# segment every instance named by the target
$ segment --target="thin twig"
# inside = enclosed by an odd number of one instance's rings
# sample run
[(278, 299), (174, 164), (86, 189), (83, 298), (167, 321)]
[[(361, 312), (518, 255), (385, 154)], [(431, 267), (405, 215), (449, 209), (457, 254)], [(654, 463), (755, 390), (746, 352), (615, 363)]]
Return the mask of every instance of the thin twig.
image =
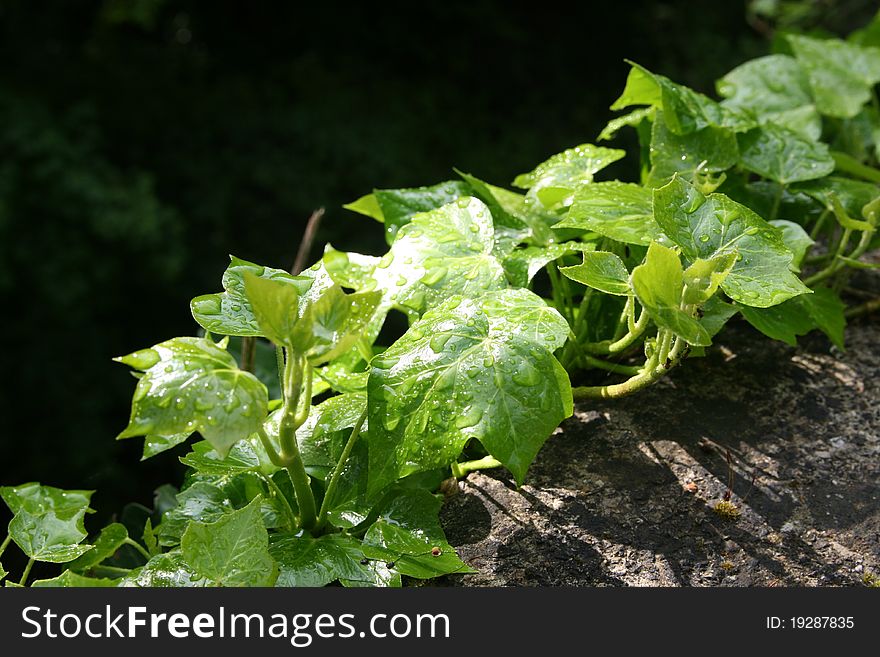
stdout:
[(294, 275), (299, 274), (304, 268), (312, 246), (318, 226), (325, 212), (324, 208), (322, 207), (312, 212), (308, 220), (306, 228), (301, 241), (299, 247), (291, 272)]

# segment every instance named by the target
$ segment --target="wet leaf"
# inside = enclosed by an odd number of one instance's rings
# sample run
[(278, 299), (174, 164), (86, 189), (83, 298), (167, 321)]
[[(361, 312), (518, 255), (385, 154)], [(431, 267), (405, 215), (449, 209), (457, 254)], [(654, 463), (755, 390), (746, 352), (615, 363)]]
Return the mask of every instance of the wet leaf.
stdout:
[[(224, 455), (234, 443), (254, 433), (266, 416), (268, 399), (265, 386), (253, 375), (238, 368), (235, 361), (224, 348), (224, 343), (216, 344), (209, 339), (184, 337), (169, 340), (144, 351), (115, 359), (145, 372), (137, 384), (132, 403), (130, 422), (118, 438), (144, 435), (167, 435), (197, 431)], [(152, 366), (138, 355), (150, 351)]]
[(268, 550), (268, 535), (260, 514), (260, 500), (256, 499), (247, 506), (225, 515), (216, 521), (210, 523), (194, 521), (189, 524), (181, 540), (181, 553), (183, 561), (197, 576), (204, 578), (213, 585), (226, 586), (272, 586), (278, 575), (278, 567)]
[(575, 228), (592, 231), (623, 243), (647, 245), (654, 241), (662, 242), (665, 238), (659, 225), (653, 218), (651, 189), (634, 184), (614, 181), (595, 183), (581, 187), (576, 194), (571, 208), (566, 216), (555, 228)]
[(583, 254), (583, 262), (579, 265), (560, 268), (560, 272), (569, 278), (586, 286), (597, 289), (608, 294), (624, 296), (629, 296), (632, 292), (629, 282), (629, 272), (621, 259), (616, 255), (609, 252), (596, 251)]
[(682, 250), (687, 259), (692, 262), (699, 258), (710, 259), (718, 255), (734, 252), (740, 256), (720, 287), (732, 298), (743, 304), (758, 307), (769, 307), (810, 290), (791, 272), (793, 255), (783, 241), (781, 231), (765, 221), (747, 207), (733, 201), (722, 194), (703, 195), (694, 186), (676, 177), (667, 185), (654, 191), (654, 206), (655, 218), (665, 232)]
[(455, 296), (430, 311), (388, 350), (373, 360), (369, 384), (370, 460), (370, 494), (374, 494), (396, 479), (411, 473), (445, 466), (456, 459), (467, 441), (475, 437), (521, 481), (535, 454), (557, 424), (572, 412), (569, 379), (551, 352), (562, 345), (569, 330), (566, 322), (539, 298), (526, 290), (511, 290), (488, 294), (476, 300)]

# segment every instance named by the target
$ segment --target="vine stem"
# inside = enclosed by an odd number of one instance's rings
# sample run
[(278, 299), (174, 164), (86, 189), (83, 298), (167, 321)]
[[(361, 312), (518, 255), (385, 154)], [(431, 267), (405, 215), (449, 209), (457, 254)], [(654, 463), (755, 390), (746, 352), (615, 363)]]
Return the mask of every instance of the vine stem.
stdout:
[(326, 518), (340, 479), (344, 467), (350, 456), (354, 446), (357, 441), (367, 417), (367, 410), (365, 409), (357, 421), (354, 427), (339, 459), (334, 469), (327, 487), (318, 516), (316, 530), (320, 530), (326, 522)]
[(126, 545), (128, 545), (134, 548), (143, 556), (149, 561), (151, 557), (149, 553), (145, 548), (135, 541), (129, 537), (128, 537), (122, 542)]
[(874, 299), (849, 309), (845, 313), (845, 318), (850, 319), (870, 314), (879, 310), (880, 310), (880, 299)]
[[(303, 361), (302, 357), (288, 353), (285, 375), (285, 398), (279, 423), (279, 442), (281, 450), (280, 457), (290, 476), (295, 492), (300, 513), (300, 521), (303, 528), (313, 530), (317, 519), (316, 505), (309, 478), (296, 441), (296, 431), (308, 416), (312, 374), (311, 367)], [(298, 409), (303, 383), (304, 369), (307, 396), (304, 400), (303, 409)]]
[(482, 469), (487, 469), (501, 467), (503, 464), (492, 456), (487, 456), (480, 459), (464, 462), (456, 462), (452, 464), (451, 469), (453, 476), (458, 479), (465, 477), (470, 472)]
[(26, 566), (22, 576), (19, 582), (19, 586), (25, 586), (27, 580), (30, 574), (32, 568), (35, 562), (35, 558), (30, 558)]
[(773, 221), (778, 217), (778, 213), (780, 208), (785, 189), (784, 185), (780, 185), (777, 193), (775, 194), (768, 221)]
[(3, 556), (2, 555), (11, 542), (11, 535), (7, 535), (7, 536), (0, 545), (0, 556)]
[[(617, 398), (636, 392), (654, 383), (681, 360), (686, 344), (681, 338), (675, 338), (672, 348), (668, 349), (671, 334), (665, 330), (658, 333), (658, 345), (657, 350), (645, 363), (638, 374), (621, 383), (602, 386), (586, 386), (574, 387), (572, 391), (574, 400), (579, 401), (590, 399)], [(666, 348), (669, 352), (661, 359)]]
[(584, 345), (585, 351), (596, 354), (610, 354), (622, 352), (628, 348), (641, 337), (648, 325), (649, 321), (648, 313), (643, 309), (638, 319), (633, 326), (623, 337), (616, 341), (612, 342), (589, 343)]

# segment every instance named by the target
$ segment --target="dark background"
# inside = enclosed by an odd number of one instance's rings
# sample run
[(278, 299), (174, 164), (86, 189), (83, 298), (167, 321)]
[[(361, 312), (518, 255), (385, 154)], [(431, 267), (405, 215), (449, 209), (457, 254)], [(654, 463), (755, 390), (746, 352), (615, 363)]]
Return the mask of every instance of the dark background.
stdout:
[(34, 479), (55, 486), (99, 489), (93, 503), (104, 518), (132, 500), (150, 504), (153, 489), (165, 482), (180, 483), (179, 449), (139, 465), (141, 440), (113, 441), (126, 423), (134, 379), (110, 358), (196, 331), (187, 303), (196, 294), (218, 291), (229, 253), (268, 265), (290, 267), (308, 214), (319, 205), (328, 208), (312, 256), (328, 241), (340, 248), (377, 253), (383, 248), (381, 227), (340, 207), (372, 188), (428, 185), (452, 177), (453, 165), (502, 185), (556, 151), (593, 139), (612, 114), (607, 108), (623, 87), (629, 58), (708, 93), (715, 79), (742, 61), (767, 52), (773, 24), (844, 32), (867, 21), (876, 2), (758, 2), (776, 23), (733, 1), (509, 3), (483, 1), (418, 3), (326, 3), (154, 0), (0, 1), (0, 341), (4, 362), (0, 400), (0, 484), (17, 484)]

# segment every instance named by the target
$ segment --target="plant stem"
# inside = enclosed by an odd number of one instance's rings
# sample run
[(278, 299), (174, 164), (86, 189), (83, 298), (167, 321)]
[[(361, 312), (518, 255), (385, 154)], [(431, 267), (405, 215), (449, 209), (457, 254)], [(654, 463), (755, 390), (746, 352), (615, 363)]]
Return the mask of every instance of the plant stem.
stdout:
[(254, 337), (247, 336), (242, 338), (241, 345), (241, 361), (240, 366), (243, 371), (254, 372), (256, 353), (256, 338)]
[(842, 171), (871, 182), (880, 183), (880, 170), (878, 170), (863, 164), (851, 156), (847, 154), (839, 152), (832, 152), (831, 154), (835, 162), (835, 166), (836, 170)]
[(11, 542), (11, 535), (7, 535), (7, 536), (0, 545), (0, 556), (3, 556), (2, 555)]
[(628, 348), (641, 337), (648, 325), (649, 319), (647, 312), (642, 311), (639, 318), (628, 333), (618, 340), (614, 342), (610, 342), (606, 341), (597, 343), (590, 343), (583, 345), (585, 350), (590, 353), (597, 354), (610, 354), (622, 352)]
[[(832, 260), (825, 268), (802, 281), (809, 287), (830, 277), (837, 273), (845, 267), (846, 263), (837, 258), (842, 255), (848, 242), (852, 231), (849, 229), (845, 229), (841, 239), (838, 243)], [(848, 256), (852, 260), (858, 259), (867, 249), (874, 231), (863, 231), (858, 244)]]
[(276, 351), (276, 363), (279, 381), (282, 393), (282, 398), (284, 397), (285, 365), (285, 359), (283, 347), (276, 346), (275, 353)]
[(291, 274), (297, 275), (305, 268), (306, 260), (310, 251), (318, 227), (325, 212), (324, 208), (322, 207), (312, 212), (308, 220), (307, 225), (300, 243), (296, 257), (291, 269)]
[(777, 193), (775, 194), (769, 217), (768, 216), (767, 222), (775, 220), (778, 216), (778, 214), (785, 189), (784, 185), (780, 185)]
[(269, 475), (264, 475), (263, 478), (275, 496), (281, 500), (287, 521), (287, 527), (291, 532), (295, 531), (297, 524), (296, 516), (294, 514), (288, 498)]
[(571, 313), (573, 309), (566, 305), (563, 298), (559, 274), (554, 262), (550, 262), (546, 269), (550, 278), (552, 295), (555, 307), (566, 319), (571, 326), (575, 321)]
[(645, 388), (656, 381), (679, 362), (684, 351), (686, 344), (681, 338), (676, 338), (672, 347), (664, 360), (660, 360), (662, 350), (661, 344), (667, 340), (668, 331), (661, 331), (658, 335), (658, 349), (645, 363), (641, 369), (640, 373), (621, 383), (604, 386), (588, 386), (574, 387), (572, 391), (575, 402), (590, 399), (615, 398), (624, 396)]
[(457, 462), (452, 464), (451, 468), (453, 476), (458, 479), (465, 477), (470, 472), (482, 469), (487, 469), (501, 467), (503, 464), (491, 456), (487, 456), (480, 459), (464, 462)]
[(126, 576), (130, 573), (129, 569), (103, 565), (97, 565), (92, 568), (92, 572), (95, 574), (103, 573), (107, 575), (116, 577), (121, 576)]
[(582, 352), (579, 359), (585, 364), (591, 367), (629, 376), (638, 374), (642, 368), (638, 366), (633, 366), (620, 364), (607, 361), (594, 357)]
[(845, 316), (848, 320), (854, 318), (873, 313), (880, 310), (880, 299), (874, 299), (849, 309), (845, 312)]
[[(285, 372), (285, 398), (279, 423), (279, 442), (281, 450), (280, 458), (289, 474), (294, 488), (300, 513), (301, 526), (308, 530), (313, 529), (317, 518), (314, 495), (311, 489), (310, 480), (305, 468), (296, 439), (296, 431), (308, 415), (309, 400), (305, 400), (305, 413), (298, 412), (304, 364), (302, 358), (294, 354), (288, 354)], [(311, 371), (307, 365), (307, 389), (310, 390)]]
[(317, 520), (316, 529), (320, 530), (326, 522), (326, 517), (336, 491), (340, 477), (355, 445), (367, 416), (366, 408), (357, 421), (344, 448), (342, 453), (334, 469), (327, 487)]
[(149, 553), (145, 548), (135, 541), (128, 536), (123, 543), (130, 546), (134, 548), (143, 556), (149, 561), (151, 557)]
[(27, 579), (29, 576), (32, 568), (35, 562), (35, 558), (30, 558), (26, 566), (22, 576), (19, 582), (19, 586), (25, 586)]
[(830, 213), (830, 211), (827, 207), (820, 215), (817, 219), (810, 233), (810, 237), (814, 240), (818, 237), (825, 222)]

